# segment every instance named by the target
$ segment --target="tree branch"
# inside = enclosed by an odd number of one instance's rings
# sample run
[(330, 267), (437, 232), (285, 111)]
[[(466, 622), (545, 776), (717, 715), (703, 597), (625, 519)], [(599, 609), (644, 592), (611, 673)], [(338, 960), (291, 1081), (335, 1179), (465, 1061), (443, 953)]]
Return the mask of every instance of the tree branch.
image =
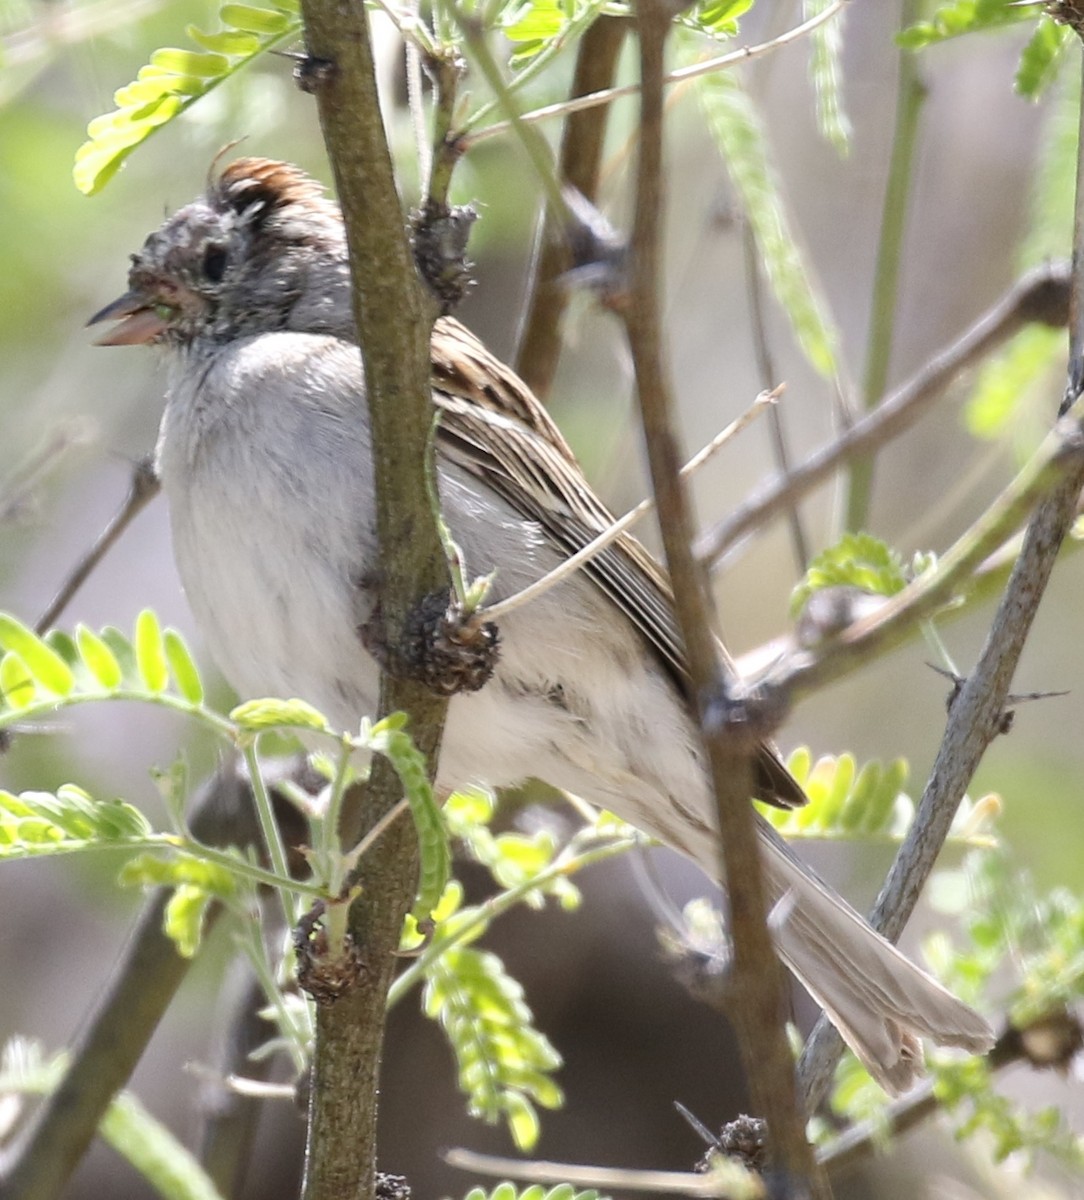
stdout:
[[(88, 1148), (113, 1097), (126, 1085), (146, 1046), (194, 961), (181, 956), (163, 928), (163, 917), (173, 889), (156, 890), (141, 915), (124, 956), (79, 1041), (59, 1086), (42, 1104), (25, 1133), (0, 1164), (0, 1197), (4, 1200), (57, 1200)], [(210, 845), (260, 845), (260, 836), (248, 783), (235, 760), (220, 769), (197, 798), (190, 826), (196, 838)], [(223, 911), (218, 904), (211, 904), (205, 919), (205, 933)], [(280, 808), (280, 818), (291, 810)]]
[(139, 460), (133, 467), (129, 491), (125, 500), (87, 552), (72, 569), (53, 599), (35, 624), (35, 632), (41, 635), (53, 627), (59, 617), (108, 552), (135, 519), (159, 493), (160, 487), (151, 458)]
[(798, 500), (831, 477), (841, 465), (882, 446), (909, 428), (940, 398), (958, 374), (980, 362), (1028, 323), (1039, 322), (1055, 326), (1064, 325), (1068, 318), (1069, 277), (1067, 264), (1046, 264), (1027, 273), (955, 342), (941, 351), (875, 409), (791, 473), (772, 482), (751, 497), (741, 507), (698, 539), (696, 549), (699, 557), (713, 568), (739, 540), (781, 513), (789, 512)]
[[(991, 1072), (999, 1071), (1017, 1063), (1026, 1063), (1036, 1070), (1055, 1069), (1064, 1072), (1081, 1046), (1081, 1027), (1075, 1017), (1065, 1009), (1057, 1009), (1022, 1029), (1009, 1026), (984, 1058)], [(918, 1126), (941, 1108), (933, 1080), (927, 1080), (919, 1089), (889, 1105), (882, 1120), (861, 1123), (846, 1130), (826, 1146), (819, 1156), (821, 1165), (839, 1174), (872, 1154), (883, 1146), (886, 1132), (895, 1138)]]
[[(381, 118), (367, 15), (362, 5), (341, 5), (334, 0), (302, 0), (308, 53), (334, 64), (328, 78), (316, 89), (320, 118), (344, 216), (353, 276), (353, 300), (371, 418), (379, 545), (380, 615), (386, 645), (395, 647), (410, 609), (421, 597), (447, 584), (447, 571), (427, 499), (426, 450), (432, 419), (429, 342), (436, 310), (416, 274)], [(335, 1003), (318, 1006), (304, 1190), (305, 1200), (350, 1200), (374, 1196), (377, 1089), (384, 1028), (385, 1004), (404, 918), (416, 885), (416, 838), (410, 822), (394, 822), (366, 861), (364, 894), (351, 906), (348, 928), (365, 966), (357, 985)], [(410, 714), (412, 735), (434, 771), (446, 704), (418, 684), (384, 675), (381, 688), (381, 714), (402, 709)], [(363, 829), (396, 805), (402, 791), (389, 764), (378, 756), (360, 811)]]
[(753, 791), (749, 740), (724, 727), (706, 731), (704, 707), (708, 697), (719, 692), (722, 664), (713, 631), (704, 575), (692, 555), (692, 518), (681, 478), (673, 399), (666, 374), (660, 323), (659, 233), (663, 183), (663, 60), (672, 12), (661, 0), (640, 0), (636, 10), (641, 66), (640, 140), (636, 176), (636, 211), (630, 249), (630, 279), (625, 319), (662, 534), (698, 715), (705, 740), (716, 799), (734, 948), (735, 1001), (733, 1010), (747, 1078), (758, 1114), (768, 1122), (776, 1195), (797, 1197), (822, 1193), (795, 1094), (792, 1061), (784, 1031), (783, 976), (766, 924), (767, 902), (751, 799)]
[(1078, 423), (1084, 415), (1084, 404), (1079, 404), (1058, 423), (1023, 470), (981, 516), (938, 561), (934, 568), (920, 575), (905, 588), (879, 604), (871, 614), (853, 621), (827, 640), (799, 648), (744, 686), (750, 692), (766, 689), (776, 693), (775, 706), (784, 707), (882, 656), (885, 652), (908, 639), (919, 622), (935, 614), (953, 599), (958, 590), (965, 590), (980, 564), (1004, 543), (1004, 539), (1068, 478), (1072, 478), (1084, 452)]
[[(545, 401), (557, 369), (561, 341), (560, 324), (568, 302), (568, 292), (558, 279), (571, 265), (566, 234), (560, 213), (547, 206), (543, 211), (530, 293), (517, 346), (514, 368), (534, 393)], [(593, 203), (597, 200), (602, 153), (610, 109), (600, 106), (570, 115), (564, 130), (558, 164), (558, 177)], [(579, 48), (571, 90), (573, 99), (602, 89), (611, 83), (626, 30), (625, 20), (603, 14), (585, 32)]]

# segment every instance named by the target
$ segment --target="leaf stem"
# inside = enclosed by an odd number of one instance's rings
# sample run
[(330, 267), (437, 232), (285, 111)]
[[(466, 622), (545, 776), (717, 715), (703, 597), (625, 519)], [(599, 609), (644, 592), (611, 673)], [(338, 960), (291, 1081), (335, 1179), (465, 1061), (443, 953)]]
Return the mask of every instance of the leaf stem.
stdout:
[[(283, 879), (290, 880), (290, 873), (285, 848), (262, 773), (257, 751), (258, 735), (244, 741), (242, 749), (247, 768), (258, 819), (273, 871)], [(282, 904), (288, 928), (293, 928), (298, 918), (298, 903), (292, 887), (278, 884), (276, 888)]]
[(562, 877), (567, 877), (595, 863), (604, 861), (644, 843), (641, 834), (630, 834), (615, 838), (597, 847), (569, 855), (569, 847), (555, 858), (551, 865), (530, 878), (479, 905), (471, 919), (465, 922), (449, 937), (436, 937), (415, 960), (395, 980), (389, 989), (387, 1006), (389, 1010), (416, 984), (420, 981), (431, 966), (450, 946), (463, 941), (518, 904), (529, 894)]

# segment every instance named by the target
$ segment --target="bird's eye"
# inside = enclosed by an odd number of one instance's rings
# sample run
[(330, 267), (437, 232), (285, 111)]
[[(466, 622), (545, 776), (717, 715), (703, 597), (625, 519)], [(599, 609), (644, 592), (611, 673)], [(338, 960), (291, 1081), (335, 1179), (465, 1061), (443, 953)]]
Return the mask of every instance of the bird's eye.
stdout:
[(214, 284), (222, 280), (228, 261), (227, 251), (222, 246), (212, 244), (206, 248), (203, 258), (202, 268), (205, 278)]

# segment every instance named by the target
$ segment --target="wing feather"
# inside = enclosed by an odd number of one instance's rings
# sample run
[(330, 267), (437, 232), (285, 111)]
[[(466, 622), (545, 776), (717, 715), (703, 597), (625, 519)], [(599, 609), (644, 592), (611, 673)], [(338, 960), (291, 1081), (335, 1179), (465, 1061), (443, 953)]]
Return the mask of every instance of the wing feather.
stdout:
[[(547, 412), (514, 373), (491, 354), (478, 339), (457, 322), (446, 317), (436, 324), (433, 343), (434, 397), (441, 413), (437, 436), (440, 452), (502, 496), (522, 517), (537, 522), (554, 543), (572, 555), (614, 524), (614, 517), (586, 483), (574, 455)], [(671, 675), (679, 689), (687, 694), (689, 683), (683, 644), (676, 621), (668, 579), (658, 563), (634, 536), (623, 534), (582, 568), (638, 630)], [(765, 799), (789, 808), (806, 801), (803, 793), (769, 744), (758, 753), (758, 784)]]

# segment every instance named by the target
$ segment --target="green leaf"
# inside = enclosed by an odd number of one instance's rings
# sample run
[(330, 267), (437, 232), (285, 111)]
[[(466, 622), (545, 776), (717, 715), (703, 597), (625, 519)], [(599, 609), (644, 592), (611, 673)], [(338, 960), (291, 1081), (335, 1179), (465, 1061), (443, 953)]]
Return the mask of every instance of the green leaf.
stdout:
[(516, 1147), (522, 1152), (527, 1152), (536, 1145), (540, 1132), (540, 1124), (536, 1108), (524, 1094), (514, 1089), (508, 1089), (503, 1098), (503, 1105), (509, 1130)]
[(164, 631), (163, 644), (164, 654), (178, 691), (187, 700), (194, 705), (201, 705), (205, 696), (198, 669), (185, 643), (179, 633), (171, 628)]
[(121, 870), (117, 879), (121, 886), (169, 887), (174, 889), (163, 915), (163, 929), (173, 942), (182, 957), (191, 958), (198, 951), (209, 906), (216, 900), (228, 900), (237, 893), (236, 880), (225, 867), (185, 854), (173, 854), (162, 857), (152, 854), (142, 854), (128, 861)]
[(289, 30), (291, 22), (287, 16), (281, 12), (244, 4), (231, 3), (223, 5), (220, 11), (220, 17), (223, 23), (241, 31), (264, 36), (278, 36)]
[[(898, 757), (886, 766), (877, 760), (870, 760), (858, 768), (853, 755), (823, 756), (811, 765), (807, 748), (799, 748), (787, 763), (808, 797), (808, 804), (797, 809), (785, 811), (758, 803), (758, 808), (777, 829), (791, 837), (844, 838), (881, 836), (902, 839), (913, 814), (913, 804), (903, 791), (910, 773), (906, 760)], [(981, 828), (989, 813), (989, 805), (982, 807), (966, 802), (949, 838), (974, 846), (990, 844), (990, 835)]]
[(9, 614), (0, 613), (0, 647), (18, 655), (24, 668), (32, 677), (36, 683), (58, 696), (66, 696), (74, 687), (74, 677), (71, 669), (61, 656), (26, 626)]
[(1044, 396), (1049, 394), (1050, 377), (1054, 371), (1063, 371), (1066, 349), (1066, 331), (1038, 325), (1028, 325), (984, 362), (963, 414), (966, 427), (973, 436), (985, 439), (994, 439), (1004, 434), (1012, 421), (1039, 389)]
[(405, 714), (394, 713), (375, 725), (363, 723), (357, 744), (387, 756), (398, 775), (411, 810), (417, 833), (419, 849), (419, 878), (417, 894), (411, 912), (417, 921), (427, 920), (440, 901), (449, 879), (451, 858), (446, 827), (429, 776), (426, 760), (405, 729)]
[(719, 40), (731, 39), (738, 34), (739, 20), (752, 6), (752, 0), (700, 0), (681, 17), (682, 23), (700, 32)]
[[(841, 156), (848, 154), (850, 148), (851, 124), (842, 106), (842, 74), (841, 59), (843, 46), (842, 31), (847, 9), (843, 9), (834, 18), (821, 22), (810, 36), (810, 73), (815, 96), (818, 125), (822, 134)], [(827, 8), (831, 0), (804, 0), (803, 13), (805, 20), (813, 19)]]
[[(504, 889), (516, 887), (542, 874), (552, 863), (558, 847), (550, 831), (541, 830), (532, 835), (513, 833), (494, 835), (487, 826), (495, 813), (495, 798), (481, 788), (454, 793), (445, 803), (442, 812), (444, 822), (450, 834), (462, 842), (470, 857), (488, 869), (499, 886)], [(553, 897), (566, 907), (577, 907), (580, 897), (579, 889), (567, 877), (559, 876), (540, 885), (538, 890), (525, 894), (524, 901), (533, 908), (542, 907), (546, 897)]]
[(76, 785), (64, 785), (55, 793), (28, 791), (17, 795), (0, 789), (0, 858), (20, 858), (122, 846), (126, 844), (145, 844), (154, 834), (144, 815), (133, 806), (120, 801), (96, 801)]
[(516, 69), (541, 52), (567, 29), (570, 23), (566, 7), (558, 0), (529, 0), (525, 4), (508, 8), (502, 16), (502, 30), (505, 36), (515, 47), (511, 65)]
[(101, 638), (117, 660), (122, 672), (122, 679), (132, 681), (138, 680), (138, 670), (134, 648), (128, 638), (115, 627), (107, 626), (101, 630)]
[[(242, 55), (251, 55), (260, 49), (260, 39), (252, 34), (239, 30), (227, 30), (209, 34), (190, 24), (186, 29), (187, 37), (205, 50), (231, 57)], [(118, 104), (126, 103), (118, 98)], [(129, 85), (133, 88), (139, 85)], [(128, 89), (124, 89), (127, 96)]]
[(462, 944), (453, 944), (428, 968), (422, 1010), (441, 1024), (459, 1064), (459, 1087), (468, 1097), (470, 1113), (492, 1124), (504, 1118), (519, 1149), (530, 1150), (538, 1136), (537, 1106), (556, 1108), (563, 1103), (563, 1095), (550, 1076), (560, 1064), (560, 1056), (544, 1036), (533, 1027), (533, 1018), (519, 984), (508, 975), (497, 956)]
[(1014, 0), (951, 0), (940, 6), (929, 20), (917, 22), (898, 35), (897, 42), (902, 47), (916, 49), (969, 33), (988, 31), (1035, 18), (1030, 6), (1017, 4)]
[(136, 622), (134, 644), (136, 662), (140, 677), (149, 691), (156, 693), (164, 691), (169, 683), (169, 674), (163, 641), (162, 631), (156, 616), (152, 610), (144, 609), (139, 615)]
[(254, 733), (273, 728), (316, 730), (322, 732), (330, 732), (330, 727), (325, 717), (311, 705), (299, 699), (282, 700), (267, 698), (247, 701), (234, 708), (229, 716), (243, 730)]
[(846, 533), (834, 546), (827, 548), (814, 557), (803, 580), (794, 588), (790, 605), (792, 616), (797, 616), (815, 591), (834, 586), (851, 586), (872, 594), (892, 596), (906, 587), (907, 577), (900, 555), (881, 540), (866, 532)]
[(222, 865), (184, 854), (161, 855), (148, 853), (137, 856), (125, 863), (118, 875), (118, 882), (121, 886), (160, 887), (194, 887), (212, 896), (227, 899), (236, 894), (236, 880), (229, 870)]
[(595, 1188), (577, 1193), (570, 1184), (559, 1184), (547, 1190), (540, 1185), (532, 1185), (519, 1192), (512, 1183), (506, 1181), (497, 1185), (489, 1194), (480, 1187), (473, 1187), (463, 1200), (609, 1200), (608, 1196), (602, 1198)]
[(779, 178), (770, 158), (766, 134), (755, 108), (733, 72), (717, 72), (700, 77), (694, 83), (710, 129), (741, 200), (742, 210), (753, 229), (769, 286), (786, 315), (806, 358), (819, 373), (830, 378), (837, 373), (838, 332), (801, 251), (784, 204)]
[(34, 680), (22, 659), (17, 653), (7, 652), (0, 661), (0, 697), (4, 707), (14, 710), (22, 709), (32, 703), (37, 696), (37, 689)]
[(107, 691), (112, 691), (120, 685), (123, 675), (119, 662), (105, 641), (84, 625), (80, 624), (76, 630), (76, 639), (81, 659), (93, 678)]
[(163, 920), (163, 927), (166, 934), (174, 943), (179, 954), (186, 959), (194, 957), (200, 946), (208, 907), (213, 901), (213, 897), (201, 889), (188, 885), (182, 885), (175, 890), (167, 903)]
[(90, 121), (87, 129), (88, 139), (76, 152), (73, 175), (76, 186), (87, 195), (97, 193), (119, 169), (126, 157), (158, 128), (165, 126), (192, 104), (274, 46), (299, 34), (301, 26), (296, 0), (274, 0), (268, 8), (241, 4), (226, 4), (220, 13), (226, 29), (209, 34), (189, 25), (188, 34), (197, 49), (165, 48), (153, 52), (150, 63), (140, 70), (136, 80), (114, 94), (115, 111)]
[(194, 51), (172, 48), (163, 48), (153, 52), (150, 59), (150, 64), (161, 72), (182, 76), (189, 76), (201, 79), (212, 79), (222, 75), (228, 69), (229, 63), (225, 56), (201, 51)]
[(1019, 94), (1030, 99), (1038, 99), (1056, 77), (1062, 50), (1069, 40), (1071, 31), (1068, 25), (1057, 23), (1048, 16), (1042, 15), (1031, 38), (1022, 51), (1015, 79), (1015, 88)]

